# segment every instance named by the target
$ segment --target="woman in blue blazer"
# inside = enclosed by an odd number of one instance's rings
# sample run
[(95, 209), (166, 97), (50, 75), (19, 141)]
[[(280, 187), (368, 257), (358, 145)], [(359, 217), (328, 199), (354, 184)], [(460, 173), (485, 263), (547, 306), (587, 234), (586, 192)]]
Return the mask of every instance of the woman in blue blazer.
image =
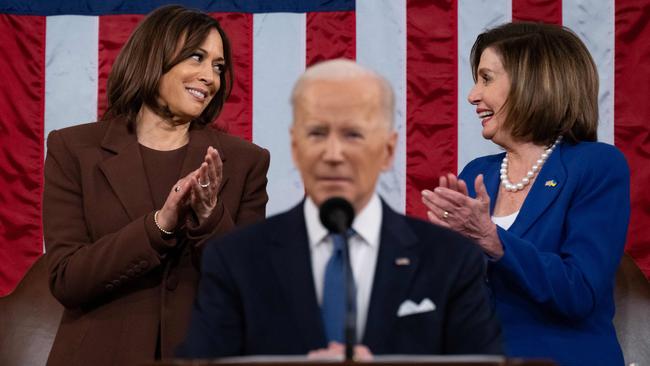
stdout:
[(457, 230), (474, 239), (485, 252), (488, 263), (487, 280), (503, 327), (507, 352), (511, 356), (552, 358), (561, 365), (622, 365), (623, 359), (612, 322), (614, 314), (613, 286), (615, 275), (624, 247), (630, 211), (629, 192), (629, 171), (624, 156), (613, 146), (597, 142), (598, 98), (598, 79), (596, 67), (585, 45), (567, 28), (536, 23), (509, 23), (480, 34), (472, 49), (471, 61), (475, 84), (467, 99), (474, 105), (482, 126), (482, 135), (504, 149), (503, 153), (479, 158), (469, 163), (457, 178), (450, 174), (440, 178), (439, 187), (421, 194), (431, 222)]

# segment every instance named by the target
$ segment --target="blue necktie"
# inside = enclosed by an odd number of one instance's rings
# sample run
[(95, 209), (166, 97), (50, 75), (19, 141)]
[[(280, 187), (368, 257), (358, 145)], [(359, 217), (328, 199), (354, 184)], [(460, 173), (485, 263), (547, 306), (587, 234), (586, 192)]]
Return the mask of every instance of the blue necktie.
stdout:
[(327, 341), (344, 342), (344, 326), (346, 310), (345, 295), (345, 280), (344, 249), (344, 237), (340, 234), (332, 234), (333, 244), (333, 251), (331, 256), (327, 263), (324, 278), (323, 299), (321, 309), (321, 313), (326, 335)]

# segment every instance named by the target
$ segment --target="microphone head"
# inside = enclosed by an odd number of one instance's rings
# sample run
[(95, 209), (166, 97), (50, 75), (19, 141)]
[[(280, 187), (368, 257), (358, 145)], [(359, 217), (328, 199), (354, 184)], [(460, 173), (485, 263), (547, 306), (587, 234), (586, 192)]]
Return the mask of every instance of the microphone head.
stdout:
[(320, 207), (320, 214), (319, 214), (321, 223), (331, 232), (339, 234), (345, 233), (351, 226), (355, 215), (353, 207), (346, 199), (339, 197), (334, 197), (326, 200)]

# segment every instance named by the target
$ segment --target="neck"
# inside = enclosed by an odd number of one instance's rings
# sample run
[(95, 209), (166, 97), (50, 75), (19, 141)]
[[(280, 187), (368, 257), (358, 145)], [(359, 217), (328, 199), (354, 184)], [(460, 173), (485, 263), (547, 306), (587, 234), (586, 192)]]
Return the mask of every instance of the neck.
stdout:
[(147, 107), (143, 106), (138, 115), (136, 122), (136, 133), (138, 142), (142, 145), (152, 149), (165, 151), (177, 149), (187, 144), (189, 140), (189, 132), (190, 122), (179, 123), (179, 121), (175, 121), (164, 118), (156, 114)]

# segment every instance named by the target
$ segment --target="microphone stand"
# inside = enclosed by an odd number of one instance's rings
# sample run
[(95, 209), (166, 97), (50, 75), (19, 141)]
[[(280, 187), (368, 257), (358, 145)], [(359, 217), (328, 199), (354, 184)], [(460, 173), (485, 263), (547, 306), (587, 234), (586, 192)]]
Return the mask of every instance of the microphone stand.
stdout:
[(345, 361), (353, 361), (354, 355), (354, 347), (356, 343), (356, 323), (357, 319), (356, 298), (356, 291), (349, 253), (348, 237), (344, 231), (342, 234), (344, 241), (343, 251), (344, 271), (344, 282), (346, 306), (346, 311), (344, 332), (345, 348)]

